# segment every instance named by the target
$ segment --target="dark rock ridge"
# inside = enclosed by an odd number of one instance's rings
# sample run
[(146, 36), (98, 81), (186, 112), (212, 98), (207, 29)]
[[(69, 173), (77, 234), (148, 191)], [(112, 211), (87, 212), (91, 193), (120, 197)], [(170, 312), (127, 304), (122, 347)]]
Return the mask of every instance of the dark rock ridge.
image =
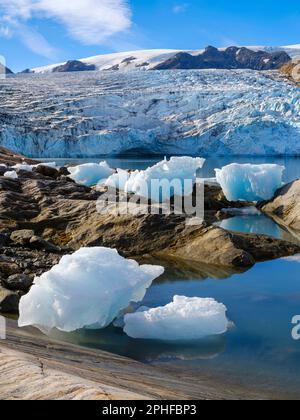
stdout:
[(1, 74), (5, 73), (6, 75), (10, 75), (14, 74), (10, 69), (4, 66), (0, 63), (0, 74)]
[(66, 63), (62, 65), (58, 66), (53, 69), (53, 73), (65, 72), (69, 72), (88, 71), (93, 71), (97, 70), (95, 65), (89, 65), (77, 60), (71, 60)]
[(213, 68), (218, 69), (241, 69), (264, 70), (272, 70), (280, 68), (291, 60), (290, 56), (286, 52), (282, 51), (274, 52), (270, 53), (262, 51), (254, 51), (244, 47), (240, 48), (236, 47), (230, 47), (223, 51), (211, 46), (208, 46), (203, 53), (195, 56), (185, 52), (181, 52), (155, 67), (154, 70), (183, 69), (209, 69)]

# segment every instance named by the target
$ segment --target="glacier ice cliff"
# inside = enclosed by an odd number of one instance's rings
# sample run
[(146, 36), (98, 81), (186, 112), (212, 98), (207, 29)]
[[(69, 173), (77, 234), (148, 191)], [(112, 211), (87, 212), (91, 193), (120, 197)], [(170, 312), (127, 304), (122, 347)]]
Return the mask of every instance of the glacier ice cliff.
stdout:
[(275, 72), (258, 72), (246, 70), (198, 70), (194, 71), (132, 72), (91, 72), (37, 75), (21, 75), (0, 81), (0, 144), (14, 151), (36, 157), (98, 157), (106, 155), (136, 154), (179, 155), (300, 155), (300, 92), (297, 87), (284, 80)]

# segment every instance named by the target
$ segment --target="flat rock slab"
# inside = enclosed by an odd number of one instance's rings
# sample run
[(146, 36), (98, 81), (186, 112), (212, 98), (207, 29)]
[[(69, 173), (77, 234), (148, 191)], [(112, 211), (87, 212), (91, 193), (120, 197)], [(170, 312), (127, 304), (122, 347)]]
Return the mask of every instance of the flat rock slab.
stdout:
[(116, 399), (126, 400), (130, 399), (173, 400), (182, 400), (197, 399), (201, 400), (228, 399), (267, 399), (281, 397), (274, 395), (267, 395), (259, 391), (255, 392), (241, 387), (222, 383), (184, 371), (160, 366), (156, 367), (142, 364), (133, 360), (98, 350), (93, 350), (55, 341), (43, 335), (33, 328), (17, 329), (15, 321), (8, 320), (7, 339), (0, 341), (0, 399), (12, 399), (16, 400), (31, 399), (35, 400), (82, 399), (86, 400), (99, 399), (103, 400)]

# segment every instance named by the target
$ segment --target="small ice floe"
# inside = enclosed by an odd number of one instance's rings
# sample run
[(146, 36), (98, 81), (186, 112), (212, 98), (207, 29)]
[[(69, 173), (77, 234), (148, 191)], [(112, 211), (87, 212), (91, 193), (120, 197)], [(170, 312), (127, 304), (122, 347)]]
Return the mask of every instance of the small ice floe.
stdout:
[(229, 322), (226, 316), (227, 307), (211, 298), (190, 298), (182, 296), (174, 296), (173, 301), (166, 306), (150, 309), (146, 311), (130, 314), (126, 314), (124, 318), (125, 323), (124, 332), (129, 336), (133, 338), (146, 339), (152, 339), (166, 341), (189, 341), (198, 340), (202, 338), (221, 334), (225, 333), (229, 327)]
[(15, 171), (20, 170), (21, 170), (29, 172), (33, 172), (32, 171), (35, 165), (31, 165), (24, 163), (20, 163), (22, 164), (17, 164), (12, 167), (12, 169), (17, 170)]
[(107, 162), (103, 161), (98, 164), (96, 163), (88, 163), (72, 167), (68, 167), (68, 171), (70, 172), (70, 176), (76, 183), (81, 184), (87, 186), (91, 186), (96, 185), (100, 182), (103, 182), (114, 173), (114, 169), (110, 168)]
[(4, 173), (4, 177), (14, 179), (18, 179), (18, 176), (16, 171), (8, 171)]
[(29, 172), (32, 172), (34, 168), (40, 167), (41, 166), (45, 166), (49, 167), (56, 168), (57, 166), (55, 162), (44, 162), (37, 164), (34, 165), (28, 164), (25, 162), (21, 163), (20, 163), (13, 166), (11, 167), (16, 171), (21, 170)]
[(127, 192), (131, 192), (146, 198), (150, 198), (156, 202), (169, 200), (172, 195), (183, 196), (191, 195), (196, 179), (196, 172), (205, 164), (205, 159), (201, 158), (183, 157), (172, 157), (169, 161), (166, 159), (143, 171), (137, 171), (132, 173), (129, 179), (126, 183), (125, 190)]
[(46, 332), (54, 328), (68, 332), (84, 328), (100, 329), (107, 326), (132, 302), (138, 302), (143, 299), (147, 289), (155, 278), (161, 275), (164, 271), (163, 267), (151, 265), (139, 265), (136, 261), (126, 259), (120, 256), (117, 251), (109, 248), (97, 247), (93, 248), (82, 248), (71, 255), (63, 256), (59, 263), (49, 271), (36, 278), (33, 285), (28, 294), (21, 298), (19, 310), (20, 312), (19, 327), (33, 325)]
[(273, 164), (264, 164), (260, 165), (246, 164), (240, 164), (234, 163), (220, 169), (216, 169), (216, 176), (217, 180), (221, 186), (226, 197), (230, 201), (251, 201), (255, 202), (272, 199), (277, 189), (281, 187), (283, 183), (282, 178), (285, 167)]
[(234, 208), (225, 208), (221, 210), (221, 212), (229, 215), (236, 216), (258, 216), (262, 214), (257, 208), (253, 206), (248, 206), (250, 207)]

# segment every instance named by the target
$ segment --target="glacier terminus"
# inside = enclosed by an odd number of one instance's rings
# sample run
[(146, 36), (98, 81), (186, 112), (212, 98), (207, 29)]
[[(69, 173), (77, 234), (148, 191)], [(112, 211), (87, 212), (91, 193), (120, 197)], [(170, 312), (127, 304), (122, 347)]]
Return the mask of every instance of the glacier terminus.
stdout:
[(123, 72), (101, 71), (73, 73), (27, 74), (7, 77), (0, 83), (0, 145), (29, 156), (44, 158), (71, 158), (107, 156), (130, 154), (221, 156), (232, 155), (300, 155), (300, 88), (281, 77), (278, 72), (270, 71), (261, 72), (249, 70), (172, 70), (168, 71), (141, 71)]

